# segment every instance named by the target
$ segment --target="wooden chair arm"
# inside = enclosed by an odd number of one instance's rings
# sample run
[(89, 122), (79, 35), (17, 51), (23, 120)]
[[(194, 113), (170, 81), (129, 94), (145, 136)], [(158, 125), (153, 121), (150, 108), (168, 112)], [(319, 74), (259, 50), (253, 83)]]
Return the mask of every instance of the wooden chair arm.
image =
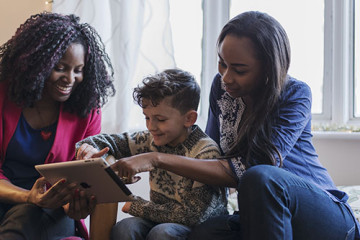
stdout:
[(116, 223), (117, 217), (118, 203), (106, 203), (102, 204), (97, 204), (93, 213), (91, 214), (90, 219), (90, 240), (106, 240), (110, 239), (110, 235), (111, 229), (114, 225)]

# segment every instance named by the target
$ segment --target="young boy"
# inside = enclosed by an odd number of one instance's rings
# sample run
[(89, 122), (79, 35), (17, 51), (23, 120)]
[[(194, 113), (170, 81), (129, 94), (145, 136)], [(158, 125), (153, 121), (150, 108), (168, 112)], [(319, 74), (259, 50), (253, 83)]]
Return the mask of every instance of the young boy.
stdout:
[[(143, 109), (143, 114), (145, 115), (147, 131), (118, 134), (101, 134), (90, 137), (77, 143), (77, 159), (91, 157), (102, 149), (108, 150), (108, 154), (112, 155), (117, 159), (146, 152), (160, 152), (204, 159), (218, 158), (220, 154), (217, 144), (204, 133), (199, 127), (194, 124), (197, 119), (197, 112), (200, 96), (200, 89), (193, 76), (187, 72), (177, 69), (169, 69), (155, 75), (145, 78), (142, 85), (135, 88), (133, 95), (134, 99)], [(186, 239), (191, 227), (202, 222), (211, 217), (227, 213), (226, 207), (227, 201), (224, 189), (206, 185), (161, 169), (153, 169), (150, 173), (150, 201), (142, 199), (124, 205), (123, 211), (135, 216), (120, 221), (112, 228), (112, 239), (174, 239)]]

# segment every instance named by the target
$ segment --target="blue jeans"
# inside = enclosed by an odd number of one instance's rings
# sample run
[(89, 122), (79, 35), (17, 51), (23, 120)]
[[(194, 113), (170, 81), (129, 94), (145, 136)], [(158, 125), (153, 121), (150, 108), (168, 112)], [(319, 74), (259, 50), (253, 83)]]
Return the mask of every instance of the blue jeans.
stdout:
[(324, 239), (329, 240), (354, 239), (356, 230), (355, 221), (350, 211), (344, 203), (334, 201), (328, 194), (316, 186), (289, 172), (276, 167), (265, 165), (261, 165), (250, 168), (243, 176), (240, 181), (238, 189), (239, 203), (239, 215), (227, 216), (221, 216), (204, 222), (193, 229), (189, 236), (188, 240), (215, 239), (219, 240), (236, 239), (256, 240), (261, 239), (279, 239), (289, 240), (294, 239), (315, 240)]
[(189, 234), (190, 228), (184, 225), (175, 223), (157, 223), (138, 217), (129, 217), (131, 218), (126, 218), (116, 223), (116, 225), (112, 228), (111, 235), (111, 240), (144, 240), (142, 239), (151, 240), (159, 240), (163, 239), (170, 240), (180, 240), (187, 239), (187, 235)]

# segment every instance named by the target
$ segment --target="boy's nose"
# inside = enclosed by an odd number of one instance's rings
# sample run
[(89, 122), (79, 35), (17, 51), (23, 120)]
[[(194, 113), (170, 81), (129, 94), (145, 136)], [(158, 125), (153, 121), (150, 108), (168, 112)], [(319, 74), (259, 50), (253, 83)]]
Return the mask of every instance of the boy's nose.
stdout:
[(157, 129), (157, 126), (155, 122), (153, 121), (149, 121), (147, 125), (149, 131), (153, 131)]

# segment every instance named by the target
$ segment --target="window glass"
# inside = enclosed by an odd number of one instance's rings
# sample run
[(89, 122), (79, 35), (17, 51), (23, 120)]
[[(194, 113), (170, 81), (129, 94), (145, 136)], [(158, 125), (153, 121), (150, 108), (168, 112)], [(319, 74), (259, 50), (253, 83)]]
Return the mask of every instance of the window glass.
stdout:
[(354, 81), (355, 85), (354, 92), (355, 100), (354, 113), (354, 117), (360, 117), (360, 66), (359, 68), (360, 60), (360, 9), (360, 5), (359, 1), (354, 1), (354, 16), (355, 14), (354, 23), (354, 28), (355, 32), (354, 37), (355, 35), (354, 42)]
[(171, 26), (174, 51), (174, 55), (176, 66), (193, 74), (200, 85), (200, 80), (202, 65), (202, 44), (203, 22), (202, 0), (171, 0), (170, 2), (170, 15), (169, 15)]
[(252, 10), (265, 12), (277, 19), (284, 28), (288, 35), (291, 48), (291, 63), (289, 73), (292, 76), (307, 83), (311, 87), (313, 98), (312, 109), (312, 113), (319, 114), (323, 113), (323, 95), (324, 41), (324, 1), (305, 0), (299, 1), (277, 0), (267, 1), (269, 0), (232, 0), (230, 7), (230, 18), (231, 18), (242, 12)]

